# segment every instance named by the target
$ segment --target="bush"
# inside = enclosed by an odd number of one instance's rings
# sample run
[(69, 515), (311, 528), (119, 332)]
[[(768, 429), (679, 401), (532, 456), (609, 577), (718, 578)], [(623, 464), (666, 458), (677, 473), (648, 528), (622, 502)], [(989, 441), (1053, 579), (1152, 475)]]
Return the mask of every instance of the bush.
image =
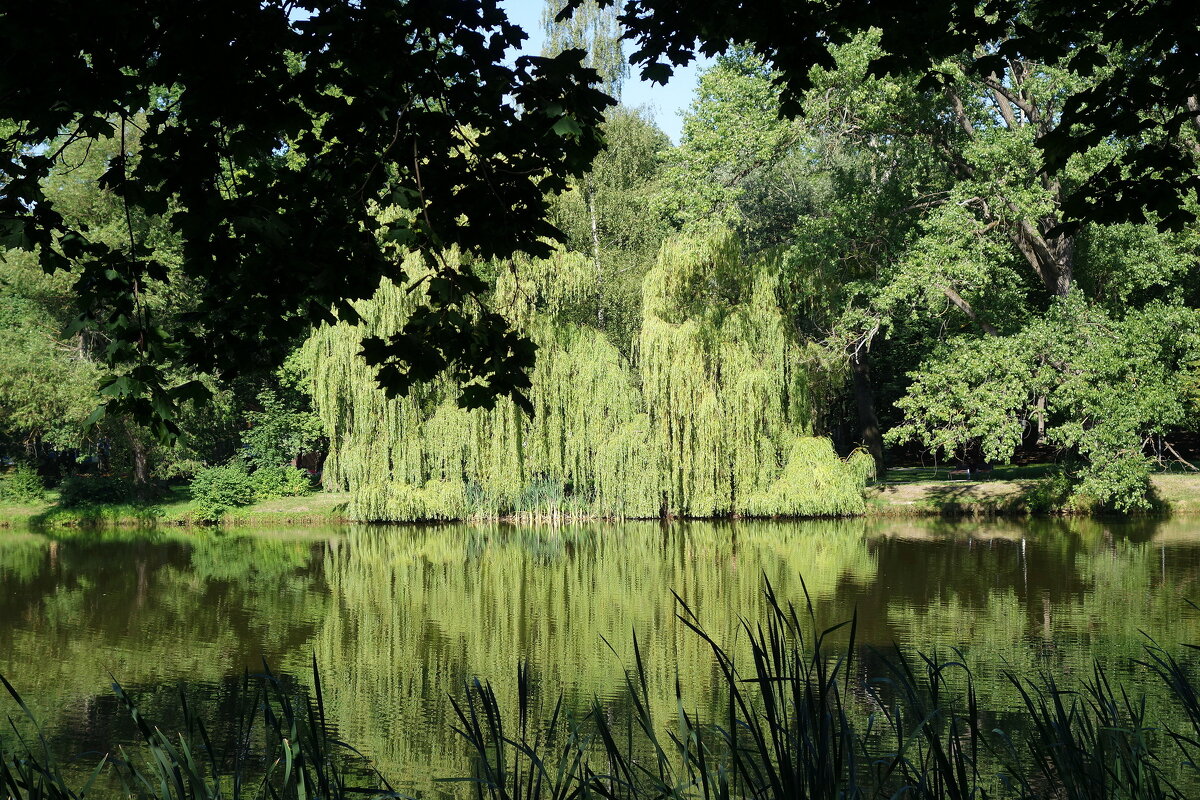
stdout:
[(41, 478), (33, 468), (25, 465), (20, 465), (0, 479), (0, 501), (15, 502), (28, 502), (41, 500), (44, 496), (45, 488)]
[(210, 467), (198, 472), (190, 484), (196, 516), (203, 521), (218, 522), (227, 511), (252, 504), (256, 498), (255, 483), (245, 468), (239, 464)]
[(308, 495), (312, 490), (312, 481), (306, 470), (290, 467), (259, 468), (251, 476), (256, 500), (261, 500)]
[(63, 480), (59, 487), (59, 506), (72, 508), (105, 504), (126, 503), (132, 500), (132, 487), (124, 480), (114, 477), (72, 475)]

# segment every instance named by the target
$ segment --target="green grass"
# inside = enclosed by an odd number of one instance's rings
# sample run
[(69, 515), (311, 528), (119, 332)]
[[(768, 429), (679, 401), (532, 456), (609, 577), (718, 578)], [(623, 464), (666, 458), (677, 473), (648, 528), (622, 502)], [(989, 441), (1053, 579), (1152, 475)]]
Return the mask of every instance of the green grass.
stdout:
[[(44, 500), (38, 503), (0, 504), (0, 527), (67, 528), (190, 526), (204, 524), (195, 518), (190, 492), (187, 486), (175, 486), (169, 488), (164, 496), (145, 503), (109, 503), (70, 507), (60, 505), (57, 493), (49, 490)], [(345, 521), (348, 494), (317, 492), (309, 496), (275, 499), (254, 504), (228, 515), (222, 524), (242, 526), (324, 524)]]
[[(1097, 508), (1070, 499), (1053, 481), (1057, 469), (1051, 464), (1031, 464), (1016, 466), (999, 466), (985, 477), (960, 477), (952, 480), (945, 469), (902, 467), (889, 470), (885, 479), (869, 487), (867, 494), (868, 516), (978, 516), (1023, 516), (1033, 514), (1097, 514)], [(1153, 513), (1161, 515), (1200, 513), (1200, 473), (1163, 472), (1151, 476)]]

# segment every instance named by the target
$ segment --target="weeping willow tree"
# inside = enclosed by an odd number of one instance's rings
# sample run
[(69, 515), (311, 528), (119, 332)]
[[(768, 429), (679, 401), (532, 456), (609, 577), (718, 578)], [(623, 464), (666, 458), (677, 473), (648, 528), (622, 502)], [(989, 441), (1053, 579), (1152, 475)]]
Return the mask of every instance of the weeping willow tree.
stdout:
[(531, 419), (505, 400), (492, 409), (463, 410), (457, 406), (458, 386), (443, 378), (415, 388), (407, 396), (387, 400), (358, 353), (366, 336), (387, 337), (399, 330), (421, 300), (420, 288), (384, 283), (372, 300), (358, 304), (360, 324), (325, 326), (306, 345), (316, 404), (331, 441), (325, 476), (328, 487), (351, 491), (350, 515), (365, 521), (436, 520), (505, 516), (537, 518), (775, 515), (843, 515), (862, 512), (863, 458), (839, 459), (827, 440), (811, 438), (804, 358), (774, 297), (775, 265), (745, 263), (731, 234), (666, 245), (645, 281), (643, 326), (637, 363), (632, 363), (604, 331), (580, 322), (579, 307), (593, 295), (595, 275), (587, 256), (562, 250), (549, 259), (518, 261), (498, 266), (492, 302), (539, 346), (529, 397), (535, 410)]
[(769, 258), (747, 265), (735, 235), (723, 231), (703, 237), (668, 241), (645, 280), (639, 366), (661, 469), (660, 480), (667, 506), (683, 516), (752, 515), (842, 515), (862, 512), (862, 489), (870, 470), (861, 454), (842, 462), (826, 439), (812, 438), (806, 355), (777, 300), (778, 264)]
[(659, 497), (647, 484), (659, 473), (647, 436), (649, 427), (633, 372), (627, 361), (601, 332), (565, 319), (579, 298), (586, 294), (592, 273), (585, 257), (563, 252), (548, 260), (508, 264), (497, 274), (494, 300), (539, 347), (529, 397), (535, 412), (530, 420), (509, 401), (500, 401), (494, 409), (463, 410), (456, 405), (458, 387), (443, 379), (416, 388), (406, 397), (388, 400), (376, 386), (371, 370), (357, 355), (365, 336), (387, 336), (397, 331), (420, 300), (419, 294), (386, 282), (371, 301), (359, 304), (362, 324), (325, 327), (307, 345), (317, 407), (332, 441), (325, 479), (332, 486), (353, 492), (350, 513), (361, 520), (454, 519), (475, 516), (524, 515), (542, 517), (647, 517), (659, 514)]

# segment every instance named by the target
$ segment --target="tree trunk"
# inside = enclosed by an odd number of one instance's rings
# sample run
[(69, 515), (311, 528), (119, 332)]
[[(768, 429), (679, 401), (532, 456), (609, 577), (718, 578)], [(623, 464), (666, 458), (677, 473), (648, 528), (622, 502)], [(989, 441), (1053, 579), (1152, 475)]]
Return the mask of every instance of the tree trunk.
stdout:
[(139, 494), (149, 485), (149, 459), (146, 445), (132, 428), (127, 427), (126, 431), (131, 450), (132, 470), (132, 477), (135, 490)]
[(869, 366), (861, 338), (846, 347), (849, 357), (853, 388), (853, 392), (859, 419), (862, 441), (875, 462), (877, 478), (882, 478), (886, 472), (881, 431), (876, 413)]

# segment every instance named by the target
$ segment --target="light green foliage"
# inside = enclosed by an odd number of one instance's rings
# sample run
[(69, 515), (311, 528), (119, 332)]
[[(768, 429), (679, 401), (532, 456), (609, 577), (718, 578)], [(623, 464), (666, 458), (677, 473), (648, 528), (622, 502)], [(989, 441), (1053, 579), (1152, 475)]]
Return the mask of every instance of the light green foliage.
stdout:
[(645, 516), (658, 512), (658, 498), (634, 495), (640, 479), (653, 472), (644, 466), (646, 426), (627, 361), (596, 329), (551, 321), (553, 317), (534, 308), (568, 308), (576, 288), (586, 285), (587, 260), (564, 253), (552, 264), (517, 265), (501, 273), (497, 287), (498, 301), (509, 307), (540, 348), (529, 396), (535, 407), (532, 423), (506, 400), (492, 410), (463, 411), (455, 405), (456, 387), (439, 380), (389, 402), (374, 384), (372, 370), (356, 356), (362, 336), (396, 331), (415, 299), (413, 295), (386, 283), (372, 302), (361, 305), (365, 328), (342, 325), (321, 330), (308, 345), (312, 361), (316, 404), (332, 441), (325, 467), (326, 485), (354, 491), (351, 514), (362, 519), (449, 518), (534, 511), (520, 504), (528, 483), (549, 481), (559, 488), (551, 508), (543, 497), (538, 512), (549, 515), (580, 512), (611, 516)]
[(862, 512), (863, 502), (861, 487), (875, 475), (875, 462), (865, 450), (856, 450), (845, 462), (837, 457), (829, 439), (803, 436), (795, 440), (780, 478), (763, 491), (752, 494), (743, 506), (745, 513), (754, 516), (782, 515), (807, 517), (849, 515)]
[(305, 470), (288, 466), (262, 467), (255, 470), (251, 475), (255, 501), (307, 495), (312, 492), (312, 481)]
[[(565, 252), (545, 261), (512, 263), (498, 270), (493, 302), (540, 346), (529, 395), (535, 410), (531, 420), (505, 401), (492, 410), (463, 411), (455, 403), (455, 386), (437, 380), (390, 401), (374, 384), (372, 372), (357, 356), (363, 336), (392, 334), (419, 300), (417, 294), (385, 283), (372, 301), (358, 305), (364, 325), (323, 327), (306, 346), (316, 405), (332, 444), (324, 472), (327, 487), (352, 491), (351, 515), (362, 520), (437, 519), (507, 515), (534, 517), (654, 517), (663, 512), (688, 516), (807, 513), (834, 515), (861, 512), (864, 476), (858, 466), (846, 466), (828, 445), (802, 445), (809, 433), (803, 352), (788, 329), (774, 293), (776, 267), (770, 259), (747, 263), (731, 233), (667, 244), (646, 279), (638, 361), (633, 365), (602, 331), (570, 322), (589, 283), (591, 265), (585, 257)], [(795, 478), (803, 463), (822, 476), (816, 483)], [(794, 449), (801, 454), (791, 473), (784, 470)]]
[[(683, 143), (672, 155), (662, 203), (675, 222), (686, 228), (707, 228), (716, 223), (762, 229), (764, 219), (774, 214), (782, 219), (784, 230), (795, 224), (797, 207), (804, 204), (806, 189), (787, 180), (789, 150), (801, 139), (802, 127), (796, 122), (778, 118), (778, 90), (771, 82), (771, 71), (760, 58), (746, 51), (740, 50), (718, 58), (716, 65), (701, 75), (695, 98), (683, 125)], [(770, 208), (773, 201), (781, 204), (783, 208)]]
[(906, 415), (904, 423), (888, 432), (887, 437), (892, 442), (920, 441), (922, 445), (950, 460), (971, 441), (979, 441), (983, 455), (988, 461), (1005, 462), (1020, 443), (1028, 421), (1026, 415), (1033, 400), (1033, 366), (1017, 342), (1009, 338), (993, 337), (982, 338), (962, 337), (951, 340), (934, 352), (919, 372), (913, 372), (908, 394), (896, 404)]
[(615, 5), (600, 6), (595, 0), (585, 0), (577, 5), (569, 19), (559, 22), (554, 19), (566, 4), (559, 0), (546, 0), (542, 14), (542, 23), (546, 36), (543, 47), (543, 55), (554, 56), (568, 49), (583, 49), (586, 53), (583, 63), (598, 73), (602, 90), (614, 98), (620, 99), (623, 82), (629, 75), (629, 65), (623, 54), (621, 30), (617, 17), (619, 10)]
[(1194, 290), (1190, 282), (1196, 267), (1196, 255), (1200, 250), (1200, 229), (1194, 226), (1179, 232), (1159, 232), (1154, 225), (1137, 225), (1125, 223), (1117, 225), (1089, 225), (1078, 239), (1077, 256), (1087, 267), (1079, 276), (1079, 285), (1089, 297), (1094, 298), (1115, 314), (1132, 305), (1139, 306), (1151, 300), (1164, 300), (1174, 304), (1187, 304), (1194, 296)]
[(251, 473), (241, 461), (234, 460), (227, 464), (202, 469), (197, 472), (190, 485), (194, 510), (197, 518), (204, 521), (217, 522), (229, 511), (266, 500), (306, 495), (312, 492), (312, 482), (306, 471), (288, 466), (260, 468)]
[(316, 415), (307, 408), (306, 398), (300, 398), (294, 388), (283, 384), (279, 390), (264, 390), (256, 396), (258, 409), (249, 411), (246, 416), (250, 427), (240, 435), (247, 448), (246, 459), (259, 470), (275, 468), (291, 461), (305, 451), (316, 449), (322, 434), (321, 424)]
[(6, 474), (0, 474), (0, 502), (10, 502), (14, 503), (36, 501), (40, 500), (44, 497), (45, 487), (41, 478), (34, 469), (26, 465), (18, 465)]
[(22, 444), (43, 441), (66, 447), (77, 446), (82, 438), (83, 423), (95, 404), (95, 386), (100, 373), (88, 360), (81, 341), (64, 341), (60, 335), (64, 282), (56, 277), (44, 276), (28, 254), (0, 254), (0, 438)]
[[(644, 297), (645, 318), (640, 343), (641, 378), (656, 446), (662, 454), (661, 482), (669, 508), (683, 515), (704, 517), (732, 513), (776, 514), (808, 501), (776, 494), (779, 507), (755, 496), (773, 486), (798, 437), (807, 436), (811, 426), (804, 352), (790, 330), (776, 299), (777, 264), (772, 260), (746, 264), (735, 236), (725, 232), (705, 237), (673, 241), (664, 246), (657, 265), (647, 276)], [(845, 506), (831, 497), (827, 513), (852, 513), (862, 506)]]
[(470, 516), (475, 510), (468, 502), (464, 482), (439, 479), (430, 479), (420, 486), (394, 481), (367, 484), (356, 492), (349, 512), (353, 518), (368, 521), (415, 520), (454, 520)]
[(243, 465), (235, 463), (207, 468), (198, 472), (191, 482), (192, 498), (197, 518), (205, 521), (216, 522), (228, 511), (251, 504), (256, 500), (255, 485), (249, 473)]

